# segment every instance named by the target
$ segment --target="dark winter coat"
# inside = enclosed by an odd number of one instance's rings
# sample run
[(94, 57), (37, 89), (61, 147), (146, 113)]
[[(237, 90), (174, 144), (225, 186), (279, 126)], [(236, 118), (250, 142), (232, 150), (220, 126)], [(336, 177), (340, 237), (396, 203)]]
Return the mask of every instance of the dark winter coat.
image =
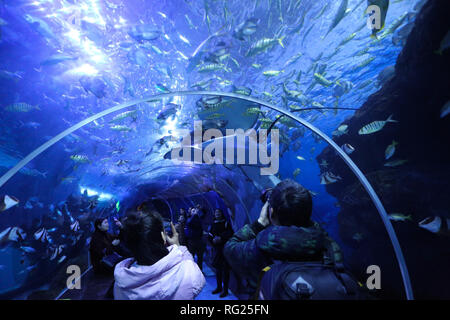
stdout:
[(119, 237), (104, 231), (96, 230), (93, 234), (91, 238), (89, 251), (90, 253), (90, 259), (95, 273), (105, 274), (109, 274), (112, 272), (102, 261), (103, 258), (114, 253), (118, 248), (113, 245), (112, 242), (117, 239), (119, 239)]
[(312, 223), (308, 228), (292, 226), (269, 226), (265, 228), (257, 221), (251, 225), (246, 225), (233, 235), (231, 239), (224, 245), (224, 255), (232, 269), (236, 273), (241, 277), (247, 279), (249, 289), (256, 290), (258, 278), (261, 271), (264, 267), (272, 264), (274, 260), (289, 261), (322, 261), (333, 254), (332, 259), (338, 262), (342, 261), (342, 257), (338, 245), (332, 240), (328, 236), (324, 230), (317, 224)]
[[(210, 226), (208, 234), (208, 239), (210, 243), (213, 248), (212, 262), (212, 266), (216, 268), (226, 262), (223, 253), (223, 248), (225, 244), (233, 235), (233, 231), (230, 224), (225, 220), (221, 220), (219, 221), (214, 221), (212, 225)], [(213, 243), (213, 239), (216, 237), (220, 237), (220, 241), (216, 243)]]
[(197, 240), (201, 239), (203, 235), (203, 231), (202, 222), (200, 217), (197, 213), (196, 215), (193, 215), (188, 218), (187, 219), (185, 229), (185, 235), (187, 240)]

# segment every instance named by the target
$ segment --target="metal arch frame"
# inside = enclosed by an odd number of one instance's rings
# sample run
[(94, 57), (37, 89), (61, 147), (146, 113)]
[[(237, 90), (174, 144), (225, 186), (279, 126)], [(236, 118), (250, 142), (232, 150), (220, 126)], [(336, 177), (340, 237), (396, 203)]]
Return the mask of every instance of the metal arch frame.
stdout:
[(155, 198), (155, 199), (159, 199), (166, 203), (167, 207), (168, 206), (170, 213), (171, 221), (175, 221), (173, 219), (173, 212), (172, 208), (170, 204), (166, 199), (167, 198), (160, 197), (159, 198)]
[(0, 178), (0, 188), (13, 176), (21, 169), (40, 154), (63, 138), (84, 126), (100, 118), (115, 112), (140, 103), (151, 102), (156, 99), (178, 96), (185, 96), (204, 95), (219, 96), (240, 99), (259, 104), (283, 114), (296, 121), (324, 139), (337, 153), (349, 167), (358, 179), (368, 193), (378, 212), (383, 222), (394, 249), (401, 273), (407, 299), (412, 301), (413, 297), (412, 288), (408, 271), (404, 257), (396, 234), (390, 221), (386, 211), (374, 189), (361, 171), (351, 159), (335, 142), (313, 125), (290, 112), (260, 99), (234, 93), (226, 93), (218, 91), (179, 91), (155, 95), (146, 98), (136, 99), (105, 110), (94, 115), (65, 130), (33, 151)]
[(251, 218), (247, 208), (245, 204), (244, 204), (242, 199), (237, 193), (224, 179), (220, 178), (218, 179), (231, 190), (234, 195), (238, 198), (240, 203), (245, 210), (247, 218), (248, 221), (251, 222)]

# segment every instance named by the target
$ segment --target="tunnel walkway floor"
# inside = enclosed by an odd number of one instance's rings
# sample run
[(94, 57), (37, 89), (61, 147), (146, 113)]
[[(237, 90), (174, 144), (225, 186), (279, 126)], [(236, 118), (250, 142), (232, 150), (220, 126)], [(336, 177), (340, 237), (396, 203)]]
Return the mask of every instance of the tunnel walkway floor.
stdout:
[(212, 292), (216, 287), (216, 279), (215, 274), (211, 268), (205, 263), (203, 263), (203, 273), (205, 277), (206, 281), (205, 287), (202, 290), (195, 300), (238, 300), (238, 299), (229, 289), (228, 293), (229, 293), (226, 297), (222, 298), (219, 297), (219, 294), (212, 294)]
[[(103, 277), (95, 276), (91, 268), (82, 278), (81, 290), (68, 290), (58, 299), (63, 300), (112, 300), (112, 297), (108, 297), (107, 293), (113, 284), (113, 277)], [(216, 280), (214, 271), (205, 263), (203, 263), (203, 271), (206, 281), (205, 286), (195, 300), (239, 300), (230, 290), (228, 296), (220, 299), (219, 294), (212, 294), (212, 292), (216, 287)]]

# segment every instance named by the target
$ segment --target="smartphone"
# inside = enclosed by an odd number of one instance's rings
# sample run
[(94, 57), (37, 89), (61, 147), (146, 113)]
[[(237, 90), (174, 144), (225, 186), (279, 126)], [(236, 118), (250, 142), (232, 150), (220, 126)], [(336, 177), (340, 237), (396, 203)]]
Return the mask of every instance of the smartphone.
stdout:
[(170, 221), (165, 221), (163, 222), (164, 228), (164, 229), (166, 233), (170, 238), (171, 236), (172, 238), (173, 234)]

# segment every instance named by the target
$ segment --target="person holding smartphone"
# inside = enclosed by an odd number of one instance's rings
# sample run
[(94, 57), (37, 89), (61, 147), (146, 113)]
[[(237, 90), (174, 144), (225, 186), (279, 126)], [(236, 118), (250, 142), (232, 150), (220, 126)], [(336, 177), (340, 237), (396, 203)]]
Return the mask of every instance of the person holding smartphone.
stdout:
[[(89, 250), (90, 254), (90, 257), (93, 268), (95, 274), (112, 275), (114, 270), (114, 265), (111, 265), (106, 262), (105, 258), (113, 256), (117, 256), (116, 263), (120, 259), (121, 255), (120, 240), (120, 234), (116, 236), (108, 232), (109, 228), (109, 223), (107, 218), (103, 219), (99, 219), (95, 220), (94, 225), (95, 230), (91, 238)], [(116, 224), (120, 229), (122, 224), (117, 219)]]
[(192, 300), (201, 292), (206, 282), (204, 275), (185, 246), (180, 246), (179, 237), (174, 225), (170, 223), (172, 235), (166, 233), (161, 215), (155, 211), (148, 212), (132, 212), (128, 214), (123, 224), (123, 238), (126, 245), (132, 254), (132, 258), (125, 259), (116, 265), (114, 274), (115, 278), (114, 295), (115, 300)]

